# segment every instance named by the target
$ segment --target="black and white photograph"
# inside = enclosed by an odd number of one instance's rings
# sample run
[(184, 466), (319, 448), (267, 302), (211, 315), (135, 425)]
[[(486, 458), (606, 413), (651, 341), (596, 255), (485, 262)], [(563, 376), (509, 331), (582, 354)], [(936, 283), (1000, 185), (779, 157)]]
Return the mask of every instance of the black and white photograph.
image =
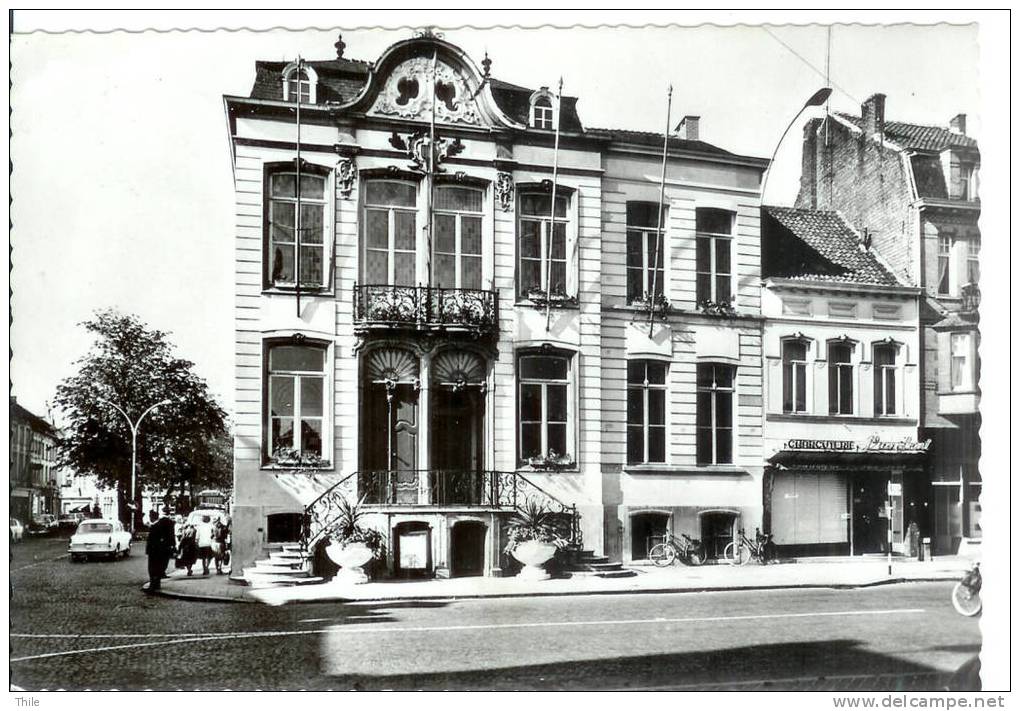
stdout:
[[(9, 702), (18, 708), (93, 698), (47, 692), (167, 691), (685, 692), (663, 703), (782, 703), (784, 708), (1006, 706), (1010, 687), (1009, 178), (1009, 12), (378, 11), (10, 11), (9, 120)], [(116, 707), (171, 703), (168, 696), (102, 696)]]

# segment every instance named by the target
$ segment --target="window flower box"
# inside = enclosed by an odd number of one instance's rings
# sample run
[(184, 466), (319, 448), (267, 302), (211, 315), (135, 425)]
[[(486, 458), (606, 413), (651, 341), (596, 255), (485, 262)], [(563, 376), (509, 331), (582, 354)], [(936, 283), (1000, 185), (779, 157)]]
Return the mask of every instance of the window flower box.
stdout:
[(543, 470), (552, 471), (568, 469), (574, 467), (575, 463), (572, 456), (568, 454), (559, 455), (551, 450), (547, 456), (535, 456), (527, 459), (528, 465), (537, 470)]
[(697, 303), (697, 309), (706, 315), (710, 315), (724, 317), (734, 317), (737, 315), (733, 304), (733, 297), (718, 301), (714, 301), (706, 299), (699, 300)]

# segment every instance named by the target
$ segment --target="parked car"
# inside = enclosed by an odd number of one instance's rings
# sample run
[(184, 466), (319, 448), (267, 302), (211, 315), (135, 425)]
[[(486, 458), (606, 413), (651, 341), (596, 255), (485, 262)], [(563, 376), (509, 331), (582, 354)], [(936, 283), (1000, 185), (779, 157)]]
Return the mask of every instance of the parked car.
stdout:
[(196, 526), (202, 524), (211, 524), (218, 519), (225, 525), (229, 526), (230, 522), (230, 518), (224, 510), (216, 509), (207, 509), (206, 508), (193, 510), (188, 516), (187, 523)]
[(34, 515), (28, 526), (28, 533), (32, 535), (44, 535), (55, 531), (57, 526), (57, 517), (52, 514), (44, 513)]
[(20, 522), (14, 518), (10, 518), (10, 543), (17, 543), (22, 541), (24, 536), (24, 528)]
[(105, 556), (112, 560), (119, 556), (128, 557), (130, 553), (131, 533), (125, 530), (119, 521), (106, 519), (91, 519), (80, 522), (75, 533), (70, 540), (68, 550), (72, 562), (82, 561), (94, 556)]
[(79, 512), (72, 512), (68, 513), (65, 513), (58, 516), (57, 523), (59, 529), (77, 529), (78, 524), (85, 518), (84, 514)]

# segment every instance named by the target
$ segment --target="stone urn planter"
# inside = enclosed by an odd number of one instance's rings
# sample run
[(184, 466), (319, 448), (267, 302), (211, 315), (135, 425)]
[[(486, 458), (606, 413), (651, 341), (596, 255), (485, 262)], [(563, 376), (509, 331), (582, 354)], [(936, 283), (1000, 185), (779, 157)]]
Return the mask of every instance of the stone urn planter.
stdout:
[(329, 558), (342, 568), (333, 580), (337, 582), (351, 584), (360, 584), (367, 583), (369, 579), (362, 567), (373, 559), (374, 553), (365, 543), (359, 542), (350, 543), (345, 547), (339, 542), (333, 541), (326, 548), (326, 552)]
[(557, 550), (557, 546), (553, 543), (549, 543), (536, 540), (529, 540), (520, 543), (511, 551), (511, 555), (524, 566), (517, 577), (526, 580), (548, 580), (551, 576), (543, 566), (553, 558)]

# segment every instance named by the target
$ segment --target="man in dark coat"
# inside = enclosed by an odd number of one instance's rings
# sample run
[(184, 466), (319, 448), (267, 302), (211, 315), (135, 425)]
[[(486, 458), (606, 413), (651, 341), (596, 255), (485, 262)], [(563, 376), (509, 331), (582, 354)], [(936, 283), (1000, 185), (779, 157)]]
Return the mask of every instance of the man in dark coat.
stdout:
[(174, 553), (175, 546), (174, 523), (166, 516), (160, 517), (153, 509), (150, 513), (150, 525), (146, 547), (146, 553), (148, 557), (149, 592), (159, 591), (161, 584), (161, 580), (165, 573), (168, 564)]

